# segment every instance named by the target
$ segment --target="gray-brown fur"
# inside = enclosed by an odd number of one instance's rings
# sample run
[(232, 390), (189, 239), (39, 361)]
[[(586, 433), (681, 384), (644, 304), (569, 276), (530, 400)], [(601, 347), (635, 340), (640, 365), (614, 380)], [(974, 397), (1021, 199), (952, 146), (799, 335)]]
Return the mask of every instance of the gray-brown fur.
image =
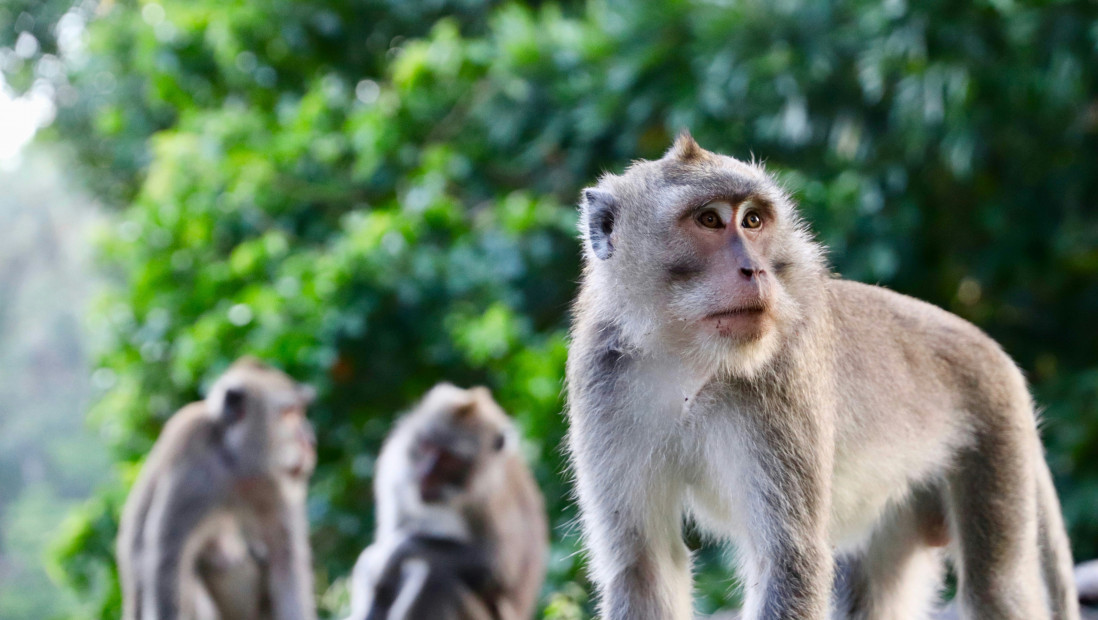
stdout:
[[(485, 388), (462, 389), (443, 383), (431, 390), (413, 412), (403, 418), (387, 439), (378, 460), (375, 489), (378, 522), (375, 542), (362, 553), (352, 576), (352, 620), (397, 620), (420, 609), (434, 608), (432, 614), (464, 620), (478, 620), (487, 608), (492, 618), (519, 620), (532, 617), (544, 576), (548, 539), (547, 523), (543, 499), (519, 449), (516, 429)], [(443, 553), (438, 550), (447, 547), (463, 547), (486, 557), (487, 579), (476, 579), (477, 587), (465, 578), (469, 553)], [(451, 476), (440, 484), (433, 475), (444, 467)], [(386, 598), (378, 593), (395, 586), (400, 592)], [(420, 578), (404, 577), (394, 566)]]
[[(580, 229), (587, 249), (582, 287), (575, 305), (568, 373), (570, 449), (593, 578), (600, 588), (602, 616), (615, 620), (691, 618), (690, 561), (681, 537), (681, 519), (688, 515), (712, 536), (736, 542), (742, 558), (746, 618), (821, 619), (833, 608), (832, 583), (840, 584), (836, 611), (855, 618), (921, 618), (932, 609), (944, 555), (953, 556), (960, 576), (960, 598), (971, 618), (1078, 619), (1069, 551), (1024, 379), (1009, 357), (976, 327), (936, 307), (890, 291), (835, 278), (791, 201), (761, 167), (705, 151), (684, 134), (662, 160), (637, 162), (621, 175), (608, 175), (582, 196)], [(613, 208), (612, 226), (592, 239), (590, 221), (604, 221), (606, 208)], [(844, 558), (837, 578), (832, 555)]]
[(124, 507), (117, 548), (125, 620), (166, 620), (180, 618), (207, 620), (252, 619), (302, 620), (315, 617), (307, 523), (304, 507), (306, 485), (316, 460), (311, 429), (303, 414), (312, 393), (282, 373), (247, 357), (234, 364), (214, 385), (208, 399), (185, 406), (168, 421), (150, 453)]

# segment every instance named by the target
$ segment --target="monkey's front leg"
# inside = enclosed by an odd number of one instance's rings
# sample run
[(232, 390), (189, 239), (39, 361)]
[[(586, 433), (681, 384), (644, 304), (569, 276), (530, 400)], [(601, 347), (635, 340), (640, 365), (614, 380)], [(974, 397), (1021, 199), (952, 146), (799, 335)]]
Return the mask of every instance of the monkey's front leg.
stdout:
[(690, 620), (692, 613), (690, 557), (681, 535), (682, 485), (673, 478), (673, 466), (661, 458), (653, 436), (632, 436), (637, 430), (622, 432), (624, 425), (615, 428), (616, 438), (605, 428), (574, 422), (571, 439), (583, 525), (590, 554), (590, 570), (601, 594), (600, 615), (607, 620)]
[(272, 617), (276, 620), (312, 620), (316, 618), (311, 567), (311, 555), (308, 540), (308, 525), (301, 506), (282, 505), (277, 513), (260, 516), (264, 533), (263, 539), (268, 551), (269, 589), (273, 609)]
[(823, 620), (828, 617), (833, 571), (833, 559), (828, 540), (827, 528), (830, 506), (830, 476), (831, 468), (830, 435), (821, 428), (809, 428), (814, 417), (797, 414), (784, 421), (771, 412), (757, 427), (747, 432), (750, 457), (754, 471), (748, 472), (746, 502), (752, 527), (745, 542), (745, 619)]

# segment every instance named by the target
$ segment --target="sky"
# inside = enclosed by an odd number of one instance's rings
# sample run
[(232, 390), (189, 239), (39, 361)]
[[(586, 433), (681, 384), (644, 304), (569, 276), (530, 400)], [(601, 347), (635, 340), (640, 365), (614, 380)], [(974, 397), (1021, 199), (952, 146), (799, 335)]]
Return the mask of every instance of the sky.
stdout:
[(0, 169), (12, 169), (18, 164), (22, 150), (31, 140), (39, 129), (49, 124), (53, 120), (55, 109), (50, 97), (40, 90), (33, 89), (24, 96), (16, 97), (0, 75)]

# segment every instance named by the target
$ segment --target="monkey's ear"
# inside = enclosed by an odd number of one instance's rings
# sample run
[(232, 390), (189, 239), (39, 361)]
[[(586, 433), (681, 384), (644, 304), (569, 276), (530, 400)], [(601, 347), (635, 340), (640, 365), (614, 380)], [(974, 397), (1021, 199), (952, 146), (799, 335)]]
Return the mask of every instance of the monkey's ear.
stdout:
[(613, 229), (618, 208), (615, 198), (608, 192), (593, 188), (583, 190), (583, 208), (587, 218), (587, 236), (595, 255), (601, 260), (607, 260), (612, 256), (614, 248), (612, 237)]
[(225, 390), (224, 396), (222, 404), (222, 409), (219, 413), (220, 417), (225, 424), (232, 424), (242, 419), (245, 414), (247, 396), (245, 390), (239, 387), (231, 387)]

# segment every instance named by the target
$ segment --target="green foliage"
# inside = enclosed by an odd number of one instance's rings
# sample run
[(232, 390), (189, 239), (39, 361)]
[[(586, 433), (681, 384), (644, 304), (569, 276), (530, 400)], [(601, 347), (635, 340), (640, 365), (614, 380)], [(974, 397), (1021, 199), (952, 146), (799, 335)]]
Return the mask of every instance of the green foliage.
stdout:
[[(53, 133), (74, 147), (99, 193), (123, 207), (102, 248), (125, 283), (98, 313), (110, 341), (100, 361), (114, 381), (92, 413), (124, 464), (140, 460), (166, 417), (243, 351), (267, 358), (321, 389), (315, 413), (321, 457), (309, 504), (320, 590), (346, 574), (357, 550), (370, 539), (372, 458), (393, 416), (437, 380), (489, 384), (521, 424), (555, 523), (554, 561), (545, 601), (549, 618), (577, 618), (587, 606), (562, 461), (561, 381), (568, 305), (578, 273), (573, 198), (603, 170), (619, 170), (632, 158), (658, 156), (679, 128), (688, 127), (706, 148), (766, 160), (793, 190), (841, 273), (923, 297), (974, 321), (998, 338), (1029, 374), (1046, 412), (1046, 436), (1080, 556), (1098, 554), (1098, 397), (1098, 329), (1098, 215), (1096, 211), (1098, 10), (1092, 3), (896, 1), (598, 2), (577, 6), (432, 2), (426, 14), (398, 1), (163, 2), (103, 4), (87, 31), (87, 55), (69, 67), (76, 97), (60, 111)], [(108, 540), (117, 504), (97, 499), (75, 521), (65, 552), (70, 571), (110, 565)], [(702, 607), (727, 603), (726, 560), (708, 549), (699, 555)], [(107, 616), (115, 614), (116, 596), (80, 577), (73, 584)]]

